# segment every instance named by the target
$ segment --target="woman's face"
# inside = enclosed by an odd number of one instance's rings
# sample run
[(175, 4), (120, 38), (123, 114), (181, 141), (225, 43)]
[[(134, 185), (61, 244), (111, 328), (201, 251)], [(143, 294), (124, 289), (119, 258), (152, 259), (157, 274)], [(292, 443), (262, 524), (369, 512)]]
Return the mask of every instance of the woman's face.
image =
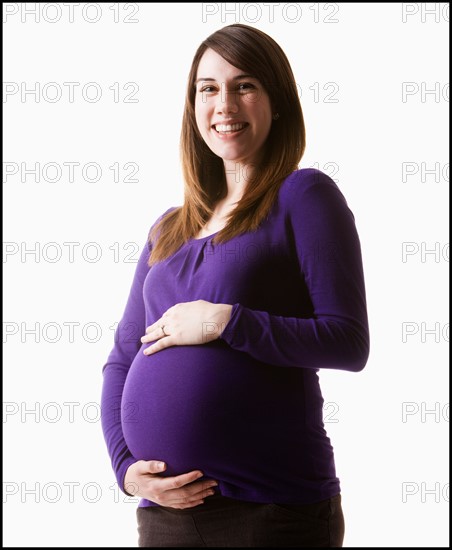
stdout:
[(270, 99), (260, 82), (256, 79), (230, 64), (212, 49), (208, 48), (203, 55), (200, 61), (195, 82), (196, 87), (195, 102), (195, 115), (198, 128), (205, 142), (214, 153), (225, 161), (230, 161), (256, 165), (261, 160), (259, 154), (268, 136), (272, 122), (272, 112)]

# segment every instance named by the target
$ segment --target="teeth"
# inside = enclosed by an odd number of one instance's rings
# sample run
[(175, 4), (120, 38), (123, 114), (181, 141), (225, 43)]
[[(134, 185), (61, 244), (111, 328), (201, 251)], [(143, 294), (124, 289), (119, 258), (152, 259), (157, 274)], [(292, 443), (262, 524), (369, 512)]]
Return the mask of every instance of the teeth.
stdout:
[(237, 124), (227, 125), (219, 124), (215, 125), (215, 129), (219, 132), (227, 132), (236, 131), (240, 130), (245, 127), (246, 123), (235, 123)]

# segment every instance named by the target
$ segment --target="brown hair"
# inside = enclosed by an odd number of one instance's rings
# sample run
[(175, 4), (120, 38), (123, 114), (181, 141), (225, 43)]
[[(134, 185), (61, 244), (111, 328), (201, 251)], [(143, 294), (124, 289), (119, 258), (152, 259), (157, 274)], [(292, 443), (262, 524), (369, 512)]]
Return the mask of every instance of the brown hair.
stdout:
[(265, 163), (255, 167), (242, 197), (228, 217), (226, 226), (213, 237), (213, 243), (224, 242), (235, 236), (248, 231), (254, 231), (267, 216), (285, 178), (297, 169), (305, 148), (305, 125), (294, 76), (287, 57), (279, 45), (269, 36), (256, 28), (241, 24), (231, 24), (215, 32), (202, 42), (195, 54), (188, 79), (180, 143), (180, 151), (184, 181), (184, 204), (171, 210), (154, 226), (149, 236), (149, 242), (159, 233), (148, 261), (149, 266), (168, 257), (178, 250), (184, 243), (196, 235), (212, 215), (216, 202), (227, 196), (227, 189), (223, 160), (212, 152), (201, 137), (195, 118), (195, 81), (200, 60), (207, 48), (211, 48), (232, 65), (258, 79), (269, 96), (272, 107), (279, 115), (278, 119), (272, 121), (271, 129), (264, 146)]

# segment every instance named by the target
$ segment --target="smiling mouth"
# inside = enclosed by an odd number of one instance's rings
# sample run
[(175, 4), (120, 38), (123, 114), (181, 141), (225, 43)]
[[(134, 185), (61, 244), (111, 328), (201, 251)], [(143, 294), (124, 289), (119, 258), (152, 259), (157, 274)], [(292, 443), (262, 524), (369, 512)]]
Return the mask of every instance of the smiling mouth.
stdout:
[(212, 130), (213, 128), (218, 134), (223, 135), (229, 135), (240, 132), (244, 129), (250, 125), (247, 123), (234, 123), (236, 124), (229, 125), (217, 124), (212, 126)]

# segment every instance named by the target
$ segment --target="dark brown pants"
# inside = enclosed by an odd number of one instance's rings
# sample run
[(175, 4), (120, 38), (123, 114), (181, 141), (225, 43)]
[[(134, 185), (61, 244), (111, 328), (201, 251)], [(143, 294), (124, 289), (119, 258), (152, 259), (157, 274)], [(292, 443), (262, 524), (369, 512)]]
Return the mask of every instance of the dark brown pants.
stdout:
[(342, 547), (344, 535), (344, 518), (341, 505), (341, 494), (318, 503), (305, 505), (265, 504), (241, 501), (218, 495), (214, 495), (206, 498), (204, 504), (188, 509), (176, 509), (171, 507), (155, 506), (137, 509), (139, 547), (333, 547)]

